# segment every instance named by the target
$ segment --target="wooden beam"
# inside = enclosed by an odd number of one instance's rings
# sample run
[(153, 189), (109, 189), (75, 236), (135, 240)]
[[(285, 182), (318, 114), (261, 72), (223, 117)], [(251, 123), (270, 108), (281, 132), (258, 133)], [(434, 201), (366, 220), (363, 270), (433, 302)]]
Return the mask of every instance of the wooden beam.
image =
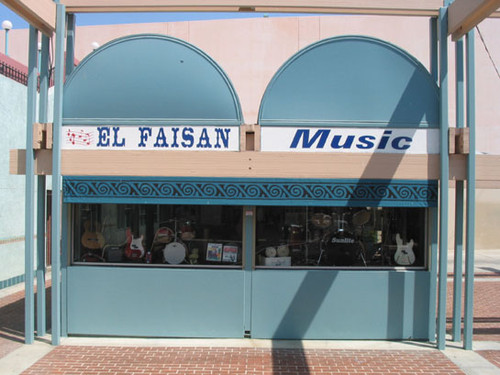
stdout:
[(449, 6), (448, 13), (448, 34), (452, 34), (452, 40), (457, 41), (484, 19), (492, 15), (497, 17), (500, 6), (500, 0), (456, 0)]
[(56, 4), (51, 0), (0, 0), (5, 5), (37, 29), (49, 37), (55, 32), (56, 22)]
[(438, 10), (442, 5), (442, 0), (327, 0), (217, 0), (213, 1), (207, 0), (144, 0), (140, 1), (134, 0), (62, 0), (61, 2), (66, 6), (67, 12), (72, 13), (86, 12), (90, 13), (97, 12), (172, 12), (179, 11), (206, 12), (210, 11), (221, 12), (260, 12), (309, 13), (371, 14), (390, 15), (437, 16)]
[[(350, 178), (375, 179), (422, 179), (437, 180), (439, 176), (439, 155), (353, 154), (322, 154), (262, 152), (212, 152), (172, 151), (168, 152), (148, 151), (92, 151), (62, 150), (62, 175), (126, 176), (182, 176), (272, 178)], [(477, 187), (500, 189), (500, 155), (477, 155), (476, 164), (476, 173)], [(52, 172), (52, 150), (36, 150), (35, 159), (35, 174), (49, 176)], [(450, 181), (464, 180), (466, 172), (466, 155), (450, 155)], [(10, 150), (10, 174), (25, 175), (25, 150)]]

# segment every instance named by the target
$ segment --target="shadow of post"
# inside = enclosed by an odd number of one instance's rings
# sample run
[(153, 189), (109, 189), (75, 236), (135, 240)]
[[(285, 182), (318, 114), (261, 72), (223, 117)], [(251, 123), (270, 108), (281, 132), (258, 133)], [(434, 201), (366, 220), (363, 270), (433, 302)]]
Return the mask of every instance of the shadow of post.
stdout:
[[(5, 340), (24, 344), (25, 340), (25, 305), (24, 290), (15, 293), (9, 297), (4, 297), (12, 301), (0, 307), (0, 340)], [(46, 321), (47, 327), (50, 327), (50, 321), (51, 323), (50, 314), (51, 288), (46, 286), (45, 290), (47, 302)], [(36, 303), (35, 305), (35, 312), (36, 310)]]
[[(307, 337), (307, 332), (334, 282), (337, 274), (335, 271), (308, 271), (274, 334), (274, 338), (289, 337), (300, 339)], [(405, 88), (387, 124), (388, 128), (402, 127), (414, 132), (421, 126), (423, 119), (435, 127), (438, 117), (438, 89), (431, 77), (426, 78), (422, 73), (422, 67), (416, 67)], [(388, 301), (386, 321), (387, 329), (387, 337), (402, 337), (405, 325), (405, 311), (411, 310), (414, 316), (425, 309), (416, 310), (405, 305), (410, 302), (405, 294), (410, 291), (406, 285), (394, 285), (394, 279), (388, 278)], [(374, 169), (380, 169), (380, 160), (375, 152), (365, 166), (358, 182), (354, 184), (347, 200), (347, 207), (361, 207), (366, 206), (367, 196), (364, 200), (359, 197), (367, 194), (366, 180), (372, 178)], [(377, 181), (377, 194), (371, 195), (370, 200), (374, 207), (378, 206), (392, 194), (391, 189), (395, 177), (405, 154), (394, 154), (390, 165), (384, 165), (384, 175), (392, 177)], [(273, 341), (273, 374), (283, 374), (283, 350)], [(294, 349), (300, 365), (300, 374), (310, 374), (307, 360), (307, 356), (302, 345)], [(435, 103), (429, 107), (429, 100), (419, 100), (418, 94), (433, 92), (435, 96)], [(330, 272), (329, 277), (318, 279), (319, 272)], [(413, 294), (418, 292), (414, 289)]]
[[(322, 271), (316, 271), (312, 270), (307, 272), (296, 293), (274, 334), (272, 339), (279, 339), (285, 337), (290, 337), (298, 339), (307, 337), (307, 333), (319, 309), (331, 288), (337, 275), (337, 272)], [(279, 341), (273, 341), (272, 351), (273, 365), (273, 374), (287, 374), (294, 370), (299, 374), (310, 374), (306, 351), (298, 340), (293, 348), (283, 348)]]

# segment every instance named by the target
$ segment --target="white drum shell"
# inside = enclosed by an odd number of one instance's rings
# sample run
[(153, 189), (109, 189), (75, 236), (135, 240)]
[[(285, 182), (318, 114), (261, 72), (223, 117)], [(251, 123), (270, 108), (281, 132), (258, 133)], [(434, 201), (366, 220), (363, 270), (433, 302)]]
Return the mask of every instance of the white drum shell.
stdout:
[(179, 242), (171, 242), (164, 247), (163, 252), (164, 258), (167, 263), (172, 264), (179, 264), (183, 262), (186, 256), (187, 251), (186, 247), (183, 243)]

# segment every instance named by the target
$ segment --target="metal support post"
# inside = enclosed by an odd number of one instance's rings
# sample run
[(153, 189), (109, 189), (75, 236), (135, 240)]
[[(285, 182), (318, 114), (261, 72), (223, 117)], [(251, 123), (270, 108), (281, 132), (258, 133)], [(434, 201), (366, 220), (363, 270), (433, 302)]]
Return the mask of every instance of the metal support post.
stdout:
[(32, 344), (34, 340), (34, 233), (34, 225), (35, 221), (34, 212), (34, 203), (35, 199), (34, 188), (35, 181), (34, 176), (33, 125), (36, 119), (37, 79), (38, 74), (37, 69), (38, 45), (38, 31), (30, 25), (29, 35), (28, 85), (26, 140), (26, 175), (25, 198), (25, 344)]
[[(431, 235), (431, 247), (429, 257), (430, 285), (429, 286), (429, 311), (428, 336), (430, 341), (435, 341), (436, 337), (436, 309), (437, 291), (438, 259), (438, 234), (439, 228), (438, 207), (430, 209), (429, 217), (430, 221), (429, 228)], [(438, 45), (438, 18), (431, 18), (430, 23), (430, 58), (431, 74), (437, 85), (438, 83), (439, 75), (438, 56), (439, 52)]]
[[(46, 335), (46, 301), (45, 286), (46, 260), (45, 253), (46, 227), (45, 223), (46, 215), (46, 175), (39, 175), (37, 181), (37, 270), (36, 274), (37, 282), (37, 318), (36, 323), (38, 337)], [(50, 41), (47, 36), (42, 35), (41, 52), (40, 64), (39, 68), (40, 72), (40, 86), (39, 109), (39, 122), (44, 123), (48, 122), (48, 100), (49, 78), (49, 55)]]
[(466, 41), (466, 66), (467, 100), (467, 125), (469, 129), (469, 150), (467, 166), (467, 193), (466, 202), (467, 206), (466, 235), (465, 291), (464, 314), (464, 349), (468, 350), (472, 350), (473, 329), (473, 307), (474, 285), (474, 263), (475, 241), (475, 156), (476, 149), (475, 142), (475, 52), (474, 29), (467, 34)]
[[(462, 296), (462, 260), (463, 256), (464, 214), (464, 182), (457, 179), (455, 189), (455, 243), (454, 266), (453, 295), (453, 308), (452, 331), (452, 338), (454, 342), (459, 342), (461, 338)], [(464, 128), (464, 60), (463, 41), (462, 39), (455, 42), (456, 57), (456, 128)]]
[(448, 63), (447, 20), (448, 13), (447, 8), (441, 8), (439, 12), (439, 27), (440, 43), (439, 47), (440, 53), (440, 147), (440, 195), (439, 230), (439, 277), (438, 300), (437, 339), (437, 345), (440, 350), (444, 350), (446, 345), (446, 305), (447, 291), (448, 225), (449, 167), (448, 142)]
[(52, 258), (52, 345), (60, 345), (61, 327), (61, 277), (60, 273), (61, 263), (60, 255), (61, 251), (61, 167), (60, 163), (61, 153), (62, 112), (63, 100), (64, 68), (65, 70), (64, 59), (65, 26), (66, 22), (65, 6), (58, 2), (56, 10), (55, 76), (54, 99), (53, 151), (52, 164), (52, 197), (52, 250), (51, 254)]

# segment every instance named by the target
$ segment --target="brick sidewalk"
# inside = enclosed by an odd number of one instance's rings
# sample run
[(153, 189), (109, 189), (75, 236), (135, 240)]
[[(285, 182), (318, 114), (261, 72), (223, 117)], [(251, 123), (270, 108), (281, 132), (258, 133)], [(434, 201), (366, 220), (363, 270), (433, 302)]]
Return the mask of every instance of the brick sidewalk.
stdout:
[[(489, 281), (486, 279), (483, 281), (476, 281), (474, 285), (474, 313), (473, 336), (473, 341), (500, 341), (500, 281)], [(447, 314), (448, 328), (448, 333), (451, 333), (452, 302), (453, 284), (448, 282)], [(462, 316), (464, 306), (462, 301)], [(462, 300), (463, 302), (463, 292), (462, 294)]]
[(496, 366), (500, 368), (500, 350), (481, 350), (476, 352), (485, 358)]
[(0, 299), (0, 358), (17, 349), (23, 345), (24, 341), (24, 290), (10, 295)]
[(60, 346), (23, 373), (23, 375), (59, 374), (64, 375), (101, 375), (171, 374), (236, 375), (240, 374), (255, 375), (297, 375), (336, 374), (376, 375), (391, 374), (465, 374), (440, 352), (435, 350), (412, 350), (392, 351), (382, 350), (282, 349), (242, 348), (200, 348), (128, 347), (90, 347)]

